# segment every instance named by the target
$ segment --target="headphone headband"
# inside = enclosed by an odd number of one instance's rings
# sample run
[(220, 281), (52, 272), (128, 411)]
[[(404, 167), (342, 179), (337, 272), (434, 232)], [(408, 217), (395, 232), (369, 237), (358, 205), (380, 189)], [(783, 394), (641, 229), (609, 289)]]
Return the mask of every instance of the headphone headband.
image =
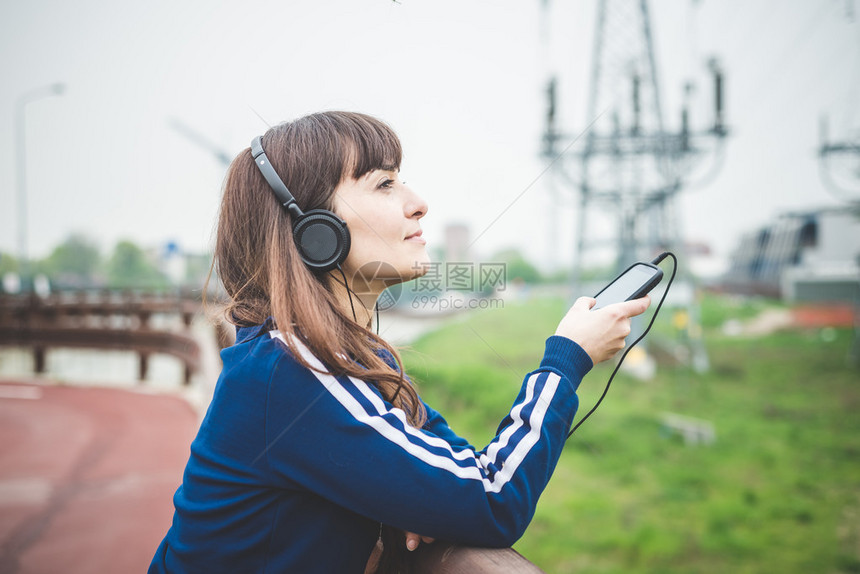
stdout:
[(306, 265), (314, 272), (326, 272), (339, 266), (347, 257), (350, 247), (350, 235), (346, 223), (332, 212), (322, 209), (313, 209), (304, 214), (294, 198), (278, 175), (262, 148), (262, 135), (252, 139), (251, 153), (255, 163), (264, 177), (278, 200), (293, 217), (293, 233), (299, 254)]
[(258, 136), (252, 140), (251, 147), (251, 154), (256, 164), (277, 198), (287, 210), (297, 218), (304, 215), (293, 196), (276, 172), (262, 147), (262, 136)]

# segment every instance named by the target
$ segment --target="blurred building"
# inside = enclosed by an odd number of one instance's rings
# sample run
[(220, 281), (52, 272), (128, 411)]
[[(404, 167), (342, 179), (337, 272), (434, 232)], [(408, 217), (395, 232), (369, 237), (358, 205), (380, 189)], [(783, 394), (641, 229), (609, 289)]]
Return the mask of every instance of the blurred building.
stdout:
[(444, 231), (445, 251), (444, 255), (445, 261), (452, 262), (463, 262), (470, 261), (470, 255), (469, 251), (470, 237), (469, 227), (465, 224), (455, 223), (446, 224)]
[(860, 216), (851, 210), (843, 208), (829, 208), (800, 213), (785, 214), (775, 222), (754, 232), (744, 235), (731, 257), (730, 267), (722, 282), (723, 287), (730, 292), (778, 297), (791, 301), (829, 301), (860, 302)]

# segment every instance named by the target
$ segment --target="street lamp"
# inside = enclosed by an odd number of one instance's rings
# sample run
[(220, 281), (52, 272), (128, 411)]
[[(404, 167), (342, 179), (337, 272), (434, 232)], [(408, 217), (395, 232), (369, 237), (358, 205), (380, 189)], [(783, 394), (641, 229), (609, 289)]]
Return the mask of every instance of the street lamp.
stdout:
[(17, 167), (18, 215), (18, 228), (19, 236), (18, 241), (22, 290), (29, 290), (32, 285), (30, 273), (28, 246), (28, 220), (26, 178), (26, 108), (27, 104), (50, 96), (63, 94), (65, 90), (65, 83), (55, 83), (32, 89), (19, 97), (16, 102), (15, 128), (16, 132)]

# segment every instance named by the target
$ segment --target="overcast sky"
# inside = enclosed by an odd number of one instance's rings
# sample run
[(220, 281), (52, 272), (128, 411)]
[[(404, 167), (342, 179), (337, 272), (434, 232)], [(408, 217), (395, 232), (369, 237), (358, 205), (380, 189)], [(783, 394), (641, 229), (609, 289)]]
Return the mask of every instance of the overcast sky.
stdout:
[[(0, 251), (18, 253), (15, 123), (16, 101), (35, 88), (62, 81), (66, 93), (36, 100), (26, 106), (26, 167), (30, 255), (43, 256), (72, 232), (84, 232), (108, 248), (123, 237), (152, 248), (173, 240), (189, 253), (209, 250), (224, 168), (213, 154), (170, 125), (174, 118), (234, 156), (269, 125), (327, 108), (368, 112), (390, 123), (400, 135), (405, 149), (402, 177), (429, 201), (430, 209), (423, 226), (430, 244), (440, 244), (445, 223), (462, 222), (470, 226), (477, 254), (486, 256), (503, 247), (516, 246), (541, 263), (569, 261), (573, 253), (574, 191), (561, 206), (552, 204), (538, 153), (544, 116), (543, 84), (550, 69), (560, 75), (559, 114), (565, 130), (575, 134), (587, 125), (586, 103), (595, 19), (594, 1), (549, 2), (551, 25), (542, 31), (540, 1), (300, 0), (263, 2), (79, 0), (75, 2), (35, 0), (0, 4), (0, 186)], [(692, 76), (699, 84), (697, 99), (708, 102), (706, 59), (717, 55), (726, 71), (726, 117), (732, 131), (718, 175), (708, 186), (685, 192), (679, 204), (687, 239), (709, 243), (719, 256), (727, 256), (742, 233), (766, 224), (783, 211), (839, 204), (820, 180), (816, 155), (819, 116), (830, 114), (831, 136), (846, 138), (860, 129), (860, 7), (847, 0), (661, 0), (650, 3), (656, 58), (665, 116), (673, 121), (678, 117), (683, 82)], [(561, 217), (560, 246), (550, 247), (550, 217)]]

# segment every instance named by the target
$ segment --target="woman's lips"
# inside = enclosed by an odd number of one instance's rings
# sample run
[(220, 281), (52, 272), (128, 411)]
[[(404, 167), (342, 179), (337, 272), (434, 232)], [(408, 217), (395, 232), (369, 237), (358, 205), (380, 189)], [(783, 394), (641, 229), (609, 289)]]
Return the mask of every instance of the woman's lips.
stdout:
[(405, 241), (415, 242), (423, 244), (426, 244), (426, 240), (422, 236), (423, 232), (424, 231), (420, 230), (406, 237)]

